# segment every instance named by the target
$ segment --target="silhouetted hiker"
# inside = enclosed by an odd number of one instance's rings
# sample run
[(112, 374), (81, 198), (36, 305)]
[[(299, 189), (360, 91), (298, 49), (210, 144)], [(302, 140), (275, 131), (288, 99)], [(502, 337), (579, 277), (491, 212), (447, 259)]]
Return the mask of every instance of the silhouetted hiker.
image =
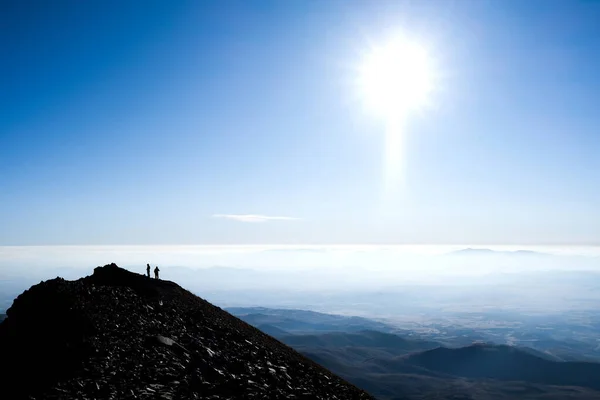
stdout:
[(155, 279), (159, 279), (159, 271), (160, 271), (157, 265), (156, 268), (154, 270)]
[(150, 272), (151, 268), (149, 264), (147, 264), (147, 270), (146, 268), (147, 272), (147, 277), (151, 278), (150, 277)]

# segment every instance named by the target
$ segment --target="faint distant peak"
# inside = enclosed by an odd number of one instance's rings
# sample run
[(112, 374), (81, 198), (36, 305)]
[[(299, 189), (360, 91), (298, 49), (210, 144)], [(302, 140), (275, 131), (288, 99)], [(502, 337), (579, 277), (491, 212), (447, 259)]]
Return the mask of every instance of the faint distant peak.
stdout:
[(499, 255), (522, 256), (547, 256), (551, 254), (546, 253), (528, 250), (504, 251), (493, 250), (486, 248), (466, 248), (449, 253), (447, 254), (451, 255), (472, 256), (484, 256)]

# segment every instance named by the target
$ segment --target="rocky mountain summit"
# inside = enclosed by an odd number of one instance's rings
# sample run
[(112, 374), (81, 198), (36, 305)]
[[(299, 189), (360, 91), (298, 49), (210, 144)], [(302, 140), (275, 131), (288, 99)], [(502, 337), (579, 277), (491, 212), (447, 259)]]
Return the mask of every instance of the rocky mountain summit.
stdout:
[(0, 328), (0, 397), (8, 399), (248, 399), (372, 399), (368, 395), (280, 342), (171, 282), (148, 278), (111, 265), (95, 268), (93, 275), (74, 281), (57, 278), (36, 284), (16, 298)]

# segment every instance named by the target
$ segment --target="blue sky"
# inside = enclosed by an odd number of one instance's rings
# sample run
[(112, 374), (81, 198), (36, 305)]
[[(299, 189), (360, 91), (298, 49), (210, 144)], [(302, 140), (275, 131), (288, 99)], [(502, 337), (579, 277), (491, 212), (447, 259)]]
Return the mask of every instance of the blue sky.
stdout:
[[(256, 1), (120, 2), (114, 1), (4, 2), (0, 15), (2, 60), (0, 75), (0, 245), (109, 244), (402, 243), (445, 244), (593, 244), (600, 238), (600, 117), (597, 113), (600, 93), (600, 3), (591, 1), (461, 1)], [(384, 124), (364, 111), (354, 89), (357, 68), (369, 47), (402, 30), (428, 46), (440, 76), (429, 108), (410, 119), (406, 134), (406, 168), (402, 199), (383, 199)], [(288, 218), (224, 217), (233, 215), (257, 215)]]

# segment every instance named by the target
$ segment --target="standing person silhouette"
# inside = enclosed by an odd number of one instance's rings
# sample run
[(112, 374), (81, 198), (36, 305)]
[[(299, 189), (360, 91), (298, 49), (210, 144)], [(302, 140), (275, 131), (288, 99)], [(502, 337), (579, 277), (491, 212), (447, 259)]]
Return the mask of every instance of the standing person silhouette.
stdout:
[(146, 269), (147, 273), (147, 277), (150, 278), (150, 272), (151, 268), (149, 264), (147, 264), (147, 268)]
[(154, 270), (155, 279), (159, 279), (159, 271), (160, 271), (157, 265), (156, 268)]

